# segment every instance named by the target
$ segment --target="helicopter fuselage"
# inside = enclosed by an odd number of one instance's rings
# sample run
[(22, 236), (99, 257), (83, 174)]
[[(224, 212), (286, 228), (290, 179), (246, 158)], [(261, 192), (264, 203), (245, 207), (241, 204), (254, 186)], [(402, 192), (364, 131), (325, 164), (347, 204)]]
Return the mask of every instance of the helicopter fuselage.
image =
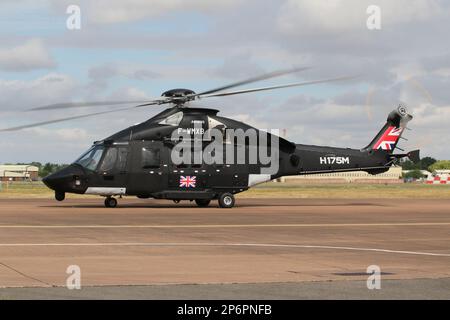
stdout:
[[(217, 116), (217, 110), (198, 108), (170, 108), (150, 119), (137, 125), (132, 126), (96, 143), (73, 164), (45, 178), (44, 183), (54, 190), (57, 200), (63, 200), (65, 193), (92, 194), (108, 197), (124, 195), (160, 199), (208, 201), (212, 199), (218, 199), (225, 194), (233, 195), (246, 190), (254, 185), (284, 176), (362, 170), (374, 174), (387, 171), (394, 161), (392, 154), (385, 147), (394, 147), (387, 144), (374, 148), (370, 146), (362, 149), (341, 148), (296, 144), (270, 133), (266, 133), (269, 142), (265, 144), (271, 163), (258, 161), (249, 162), (250, 152), (258, 152), (259, 138), (253, 141), (249, 135), (245, 135), (243, 139), (228, 136), (231, 129), (246, 133), (253, 131), (260, 135), (261, 131), (239, 121)], [(233, 152), (232, 161), (185, 161), (180, 163), (174, 160), (174, 150), (179, 142), (185, 140), (197, 143), (198, 151), (205, 152), (212, 142), (218, 143), (224, 147), (221, 156), (216, 158), (225, 159), (227, 154)], [(388, 119), (394, 128), (403, 116), (393, 111)], [(247, 161), (236, 161), (236, 156), (240, 150)], [(220, 141), (209, 132), (213, 129), (221, 133)], [(376, 136), (372, 145), (383, 139)], [(218, 151), (208, 152), (210, 156)]]

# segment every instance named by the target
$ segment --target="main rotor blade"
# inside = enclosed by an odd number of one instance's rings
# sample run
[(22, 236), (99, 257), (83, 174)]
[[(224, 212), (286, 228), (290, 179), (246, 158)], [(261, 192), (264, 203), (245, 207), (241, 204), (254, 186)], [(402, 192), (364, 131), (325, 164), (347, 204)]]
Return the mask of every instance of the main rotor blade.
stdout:
[(54, 109), (73, 108), (81, 107), (102, 106), (114, 105), (127, 104), (140, 104), (149, 102), (151, 101), (147, 100), (145, 101), (105, 101), (89, 102), (85, 102), (63, 103), (59, 103), (42, 106), (29, 109), (26, 111), (48, 110)]
[(66, 121), (89, 117), (99, 115), (116, 112), (128, 110), (135, 108), (137, 107), (135, 106), (131, 107), (123, 108), (118, 109), (105, 111), (75, 116), (44, 121), (42, 122), (33, 123), (19, 126), (2, 129), (0, 129), (0, 132), (13, 131), (15, 131), (28, 128), (36, 127), (44, 125), (56, 123)]
[(200, 96), (214, 93), (220, 91), (251, 83), (268, 79), (285, 75), (310, 69), (310, 67), (297, 67), (297, 68), (281, 70), (276, 71), (265, 74), (247, 79), (234, 83), (223, 86), (192, 95), (194, 96)]
[(148, 102), (148, 101), (142, 104), (135, 106), (136, 108), (141, 107), (152, 105), (158, 105), (170, 103), (175, 103), (173, 102), (177, 99), (173, 97), (168, 97), (166, 98), (165, 98)]
[(341, 77), (328, 79), (303, 82), (291, 83), (289, 84), (272, 86), (240, 90), (236, 91), (227, 92), (210, 94), (201, 96), (198, 98), (204, 98), (224, 96), (235, 95), (245, 93), (255, 92), (262, 91), (278, 89), (285, 88), (300, 86), (304, 86), (308, 85), (324, 83), (338, 81), (347, 80), (355, 78), (357, 76), (347, 76)]

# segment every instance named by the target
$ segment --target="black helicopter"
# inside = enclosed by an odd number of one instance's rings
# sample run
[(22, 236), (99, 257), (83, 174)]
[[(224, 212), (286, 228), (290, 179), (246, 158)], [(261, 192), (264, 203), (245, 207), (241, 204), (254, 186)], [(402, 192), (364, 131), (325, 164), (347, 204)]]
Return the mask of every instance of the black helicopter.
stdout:
[[(296, 68), (267, 74), (199, 93), (186, 89), (174, 89), (164, 92), (161, 98), (149, 101), (125, 101), (57, 104), (31, 109), (38, 110), (133, 103), (137, 106), (48, 121), (0, 130), (5, 131), (16, 130), (30, 127), (153, 105), (172, 104), (173, 106), (159, 113), (148, 120), (120, 131), (101, 141), (95, 142), (91, 148), (69, 166), (44, 178), (42, 182), (55, 191), (55, 200), (64, 201), (66, 193), (91, 194), (106, 197), (104, 203), (106, 207), (117, 207), (116, 196), (136, 196), (140, 198), (168, 199), (177, 202), (181, 200), (191, 200), (201, 207), (209, 206), (211, 200), (217, 199), (221, 208), (232, 208), (235, 203), (234, 194), (247, 190), (253, 185), (286, 176), (362, 170), (371, 174), (378, 174), (386, 171), (400, 159), (406, 157), (415, 162), (419, 161), (419, 150), (398, 154), (393, 154), (407, 123), (413, 118), (402, 104), (390, 113), (384, 126), (368, 145), (359, 149), (297, 144), (268, 132), (251, 140), (247, 133), (252, 131), (259, 135), (263, 132), (244, 123), (217, 115), (219, 110), (187, 106), (189, 102), (202, 98), (224, 96), (349, 79), (345, 77), (234, 91), (222, 91), (257, 81), (263, 80), (306, 69)], [(214, 154), (216, 162), (192, 161), (195, 151), (182, 161), (174, 161), (174, 151), (182, 141), (197, 145), (197, 151), (205, 153), (212, 141), (218, 146), (227, 146), (218, 154)], [(249, 161), (250, 153), (264, 146), (276, 164), (275, 169), (268, 170), (267, 163)], [(243, 151), (245, 162), (235, 161), (238, 150)], [(234, 130), (244, 134), (244, 138), (229, 135)], [(231, 161), (223, 161), (229, 153), (233, 153)], [(210, 156), (215, 153), (215, 149), (206, 153)], [(179, 155), (187, 149), (181, 149)]]

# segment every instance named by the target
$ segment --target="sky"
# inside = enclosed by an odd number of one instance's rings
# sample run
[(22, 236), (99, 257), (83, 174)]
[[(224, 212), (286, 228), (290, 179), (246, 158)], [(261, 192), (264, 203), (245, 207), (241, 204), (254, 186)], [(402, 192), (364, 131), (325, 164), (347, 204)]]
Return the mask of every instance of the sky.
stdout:
[[(298, 143), (360, 148), (368, 144), (384, 123), (389, 112), (403, 102), (414, 117), (399, 146), (406, 150), (421, 149), (421, 155), (450, 160), (450, 44), (447, 33), (450, 28), (450, 2), (435, 0), (285, 0), (281, 1), (233, 0), (96, 0), (1, 0), (0, 5), (0, 129), (36, 122), (109, 110), (123, 106), (34, 111), (28, 109), (54, 103), (67, 102), (153, 99), (171, 88), (188, 88), (198, 92), (275, 70), (297, 67), (312, 67), (306, 71), (246, 86), (252, 87), (357, 75), (353, 80), (235, 96), (201, 100), (192, 105), (220, 109), (219, 115), (235, 118), (262, 129), (282, 129), (289, 140)], [(0, 163), (28, 162), (32, 161), (70, 163), (92, 144), (124, 128), (147, 119), (163, 110), (164, 105), (132, 110), (9, 132), (0, 132)], [(80, 10), (80, 29), (68, 29), (67, 21), (71, 16), (66, 9), (75, 4)], [(379, 28), (369, 29), (366, 22), (374, 17), (366, 11), (371, 4), (379, 7)]]

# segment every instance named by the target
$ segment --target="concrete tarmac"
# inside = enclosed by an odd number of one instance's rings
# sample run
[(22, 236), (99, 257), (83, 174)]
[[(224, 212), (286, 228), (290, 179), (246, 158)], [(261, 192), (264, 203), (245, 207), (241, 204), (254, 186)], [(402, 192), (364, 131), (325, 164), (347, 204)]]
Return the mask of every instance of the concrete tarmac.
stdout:
[[(219, 209), (214, 201), (209, 208), (199, 208), (188, 202), (177, 204), (167, 201), (128, 199), (120, 199), (118, 208), (104, 208), (101, 198), (67, 200), (61, 203), (44, 199), (0, 199), (0, 288), (0, 299), (26, 298), (133, 298), (144, 299), (191, 298), (287, 299), (320, 298), (375, 298), (379, 299), (400, 298), (450, 298), (450, 200), (425, 200), (397, 199), (382, 200), (262, 199), (238, 199), (234, 209)], [(67, 268), (72, 265), (80, 266), (82, 290), (69, 290), (65, 287), (68, 276)], [(375, 265), (381, 269), (381, 290), (367, 290), (367, 267)]]

